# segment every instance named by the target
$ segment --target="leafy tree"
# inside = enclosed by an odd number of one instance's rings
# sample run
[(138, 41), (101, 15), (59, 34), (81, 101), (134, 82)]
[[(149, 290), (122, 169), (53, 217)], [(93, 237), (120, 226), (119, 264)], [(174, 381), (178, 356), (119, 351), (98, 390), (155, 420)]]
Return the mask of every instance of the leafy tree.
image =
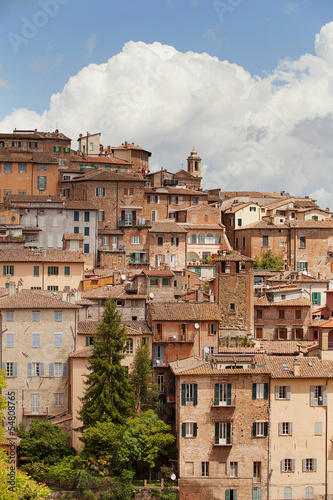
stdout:
[(156, 402), (157, 404), (158, 394), (158, 390), (156, 382), (154, 382), (154, 371), (152, 367), (149, 349), (149, 343), (141, 344), (136, 353), (135, 357), (131, 366), (132, 370), (130, 377), (130, 381), (134, 389), (137, 401), (137, 411), (140, 412), (143, 405), (147, 407), (153, 407)]
[(27, 457), (30, 462), (42, 462), (46, 465), (52, 465), (60, 461), (65, 457), (73, 455), (75, 453), (69, 444), (69, 435), (50, 422), (43, 422), (33, 421), (29, 430), (25, 430), (24, 426), (20, 426), (20, 438), (21, 436), (20, 452), (21, 456)]
[(255, 258), (254, 267), (257, 269), (264, 269), (268, 270), (277, 271), (283, 270), (285, 265), (283, 260), (280, 256), (273, 254), (273, 253), (270, 249), (265, 252), (264, 251), (262, 258), (260, 259), (257, 255)]
[(85, 379), (86, 390), (84, 395), (81, 399), (82, 405), (80, 412), (80, 419), (82, 423), (82, 430), (94, 425), (98, 422), (109, 421), (116, 423), (124, 423), (129, 416), (133, 415), (135, 404), (134, 391), (130, 385), (126, 367), (121, 365), (121, 361), (125, 356), (124, 351), (127, 335), (114, 301), (107, 300), (105, 304), (104, 317), (98, 326), (94, 341), (92, 356), (88, 358), (88, 367), (89, 373)]
[(138, 417), (128, 420), (123, 433), (119, 449), (119, 459), (121, 463), (131, 466), (134, 462), (146, 465), (149, 469), (149, 480), (151, 480), (151, 468), (154, 467), (157, 459), (160, 454), (167, 454), (170, 450), (175, 438), (170, 432), (171, 427), (160, 420), (153, 410), (148, 410), (147, 412), (141, 413)]
[(0, 438), (1, 440), (4, 434), (4, 429), (2, 425), (1, 426), (1, 422), (3, 422), (3, 414), (2, 410), (6, 408), (7, 408), (7, 403), (4, 396), (1, 393), (2, 389), (6, 387), (5, 375), (5, 371), (0, 370)]

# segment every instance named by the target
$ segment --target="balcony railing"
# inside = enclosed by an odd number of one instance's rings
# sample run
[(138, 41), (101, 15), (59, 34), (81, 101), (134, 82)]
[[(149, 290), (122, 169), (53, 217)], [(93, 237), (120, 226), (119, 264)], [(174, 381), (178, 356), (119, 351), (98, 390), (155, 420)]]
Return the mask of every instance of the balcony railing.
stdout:
[(130, 264), (149, 264), (149, 258), (147, 257), (144, 258), (136, 259), (131, 258), (130, 260)]
[(153, 338), (154, 341), (160, 342), (164, 342), (173, 343), (171, 342), (177, 343), (190, 342), (194, 342), (194, 334), (178, 334), (171, 336), (165, 336), (164, 339), (161, 335), (155, 334)]
[(121, 227), (135, 227), (139, 228), (144, 227), (151, 227), (152, 225), (151, 221), (149, 220), (141, 221), (137, 219), (138, 220), (132, 221), (128, 221), (122, 220), (118, 221), (118, 226)]
[(37, 410), (39, 411), (32, 411), (32, 409), (23, 407), (23, 416), (28, 417), (26, 416), (33, 417), (47, 417), (49, 414), (49, 408), (47, 407), (41, 407)]
[(131, 282), (127, 282), (125, 286), (125, 291), (128, 292), (137, 293), (138, 289), (138, 286), (137, 282), (133, 282), (129, 281)]
[(214, 408), (234, 408), (236, 405), (236, 397), (228, 399), (225, 401), (218, 401), (220, 402), (213, 400), (211, 402), (211, 407)]

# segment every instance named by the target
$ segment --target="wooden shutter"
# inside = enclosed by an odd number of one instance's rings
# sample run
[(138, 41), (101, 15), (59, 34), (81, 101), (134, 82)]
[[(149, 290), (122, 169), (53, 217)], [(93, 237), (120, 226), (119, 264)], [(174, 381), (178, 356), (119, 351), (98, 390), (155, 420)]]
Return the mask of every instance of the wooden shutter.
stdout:
[(67, 377), (67, 363), (65, 363), (67, 362), (63, 363), (63, 377)]
[(219, 405), (219, 392), (220, 384), (216, 383), (215, 386), (215, 396), (214, 403), (216, 406)]
[(233, 491), (233, 500), (237, 500), (237, 490), (233, 489), (235, 490), (231, 490)]
[(313, 471), (316, 472), (317, 470), (317, 460), (315, 457), (313, 460)]
[(327, 406), (327, 386), (325, 386), (327, 385), (323, 386), (323, 406)]
[(193, 384), (194, 386), (194, 396), (193, 405), (196, 406), (197, 404), (197, 384)]
[(232, 387), (230, 383), (228, 383), (227, 386), (227, 405), (229, 405), (229, 407), (232, 403)]
[(268, 435), (268, 422), (265, 422), (264, 425), (264, 436), (267, 437)]
[(281, 462), (281, 472), (284, 472), (285, 470), (285, 459), (282, 459)]
[[(186, 384), (182, 384), (181, 390), (182, 394), (182, 405), (186, 405)], [(156, 350), (156, 347), (155, 348)]]
[(54, 364), (52, 361), (50, 364), (49, 371), (50, 377), (54, 377)]
[(295, 328), (292, 328), (292, 338), (294, 341), (295, 337)]
[(279, 386), (275, 386), (275, 399), (279, 399)]
[(318, 292), (318, 304), (320, 307), (321, 303), (321, 292)]
[(27, 376), (30, 377), (32, 377), (32, 363), (28, 363), (28, 372)]
[(197, 423), (194, 423), (193, 426), (193, 436), (196, 437), (197, 437)]
[(6, 363), (7, 362), (2, 362), (2, 370), (5, 371), (7, 370)]
[(256, 431), (257, 427), (256, 426), (256, 422), (254, 422), (253, 425), (253, 436), (256, 437), (257, 433)]
[(39, 373), (40, 377), (44, 377), (44, 364), (43, 362), (39, 364)]
[(279, 336), (279, 330), (277, 327), (275, 330), (275, 340), (278, 340)]
[(219, 444), (219, 425), (220, 425), (217, 421), (215, 424), (215, 444)]
[(293, 435), (293, 422), (289, 422), (289, 435)]
[(132, 212), (132, 224), (135, 225), (136, 225), (136, 212), (134, 209)]
[(227, 444), (231, 444), (231, 423), (229, 422), (228, 421), (226, 425), (227, 431), (227, 441), (226, 439)]
[(254, 383), (252, 385), (252, 399), (256, 399), (257, 389), (256, 391), (257, 387), (256, 388), (257, 384), (255, 383)]
[(14, 362), (14, 365), (13, 376), (16, 377), (18, 376), (18, 363), (16, 362)]
[(164, 363), (164, 346), (160, 346), (160, 360), (162, 366)]
[(315, 386), (311, 385), (310, 388), (310, 406), (316, 406), (315, 401)]
[(291, 398), (291, 386), (289, 386), (291, 385), (287, 386), (287, 397), (286, 399), (290, 400)]
[(225, 500), (230, 500), (230, 490), (226, 490), (225, 493)]
[(292, 459), (291, 464), (292, 468), (292, 472), (296, 471), (295, 470), (295, 459)]
[(3, 275), (5, 276), (7, 274), (6, 271), (6, 265), (3, 265)]
[(306, 472), (306, 459), (303, 459), (302, 462), (302, 471), (305, 472)]
[(269, 396), (268, 391), (268, 383), (264, 383), (264, 399), (268, 399), (268, 394)]
[(121, 210), (121, 221), (124, 221), (125, 219), (125, 210)]
[(315, 422), (315, 435), (322, 435), (322, 422)]
[(282, 423), (280, 423), (282, 422), (278, 423), (278, 434), (281, 435), (282, 435)]
[(185, 437), (186, 435), (186, 423), (182, 423), (182, 437)]

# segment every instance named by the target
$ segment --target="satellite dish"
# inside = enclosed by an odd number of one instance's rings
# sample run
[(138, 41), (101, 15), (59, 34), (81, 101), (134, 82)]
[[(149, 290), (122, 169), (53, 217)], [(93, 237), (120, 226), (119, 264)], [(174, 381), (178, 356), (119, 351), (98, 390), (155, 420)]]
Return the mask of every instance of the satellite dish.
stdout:
[(150, 293), (150, 295), (149, 295), (151, 299), (153, 299), (155, 295), (153, 294), (155, 293)]
[(204, 353), (207, 354), (209, 353), (209, 347), (204, 347)]
[(156, 361), (156, 365), (160, 365), (160, 361), (158, 358)]
[(121, 276), (121, 280), (123, 281), (126, 280), (126, 275), (122, 274)]
[(13, 221), (15, 221), (15, 216), (12, 216), (11, 219)]
[(194, 325), (195, 329), (199, 329), (200, 327), (199, 323), (195, 323)]
[(175, 481), (176, 477), (177, 476), (173, 473), (170, 477), (171, 480), (174, 481)]

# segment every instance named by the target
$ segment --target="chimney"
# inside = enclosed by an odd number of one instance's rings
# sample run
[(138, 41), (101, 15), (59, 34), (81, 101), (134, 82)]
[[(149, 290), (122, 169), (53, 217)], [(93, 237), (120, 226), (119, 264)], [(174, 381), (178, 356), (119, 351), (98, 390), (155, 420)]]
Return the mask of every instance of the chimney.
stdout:
[(198, 289), (197, 292), (197, 302), (201, 302), (199, 303), (203, 302), (203, 291), (200, 289)]
[(295, 377), (299, 377), (300, 375), (300, 365), (299, 360), (300, 359), (296, 358), (294, 360), (293, 368), (293, 372)]
[(16, 286), (15, 282), (11, 281), (10, 283), (9, 281), (9, 296), (11, 296), (15, 294), (16, 292)]
[(67, 302), (68, 300), (68, 293), (65, 291), (63, 291), (62, 294), (62, 301)]
[(20, 292), (23, 290), (23, 281), (21, 277), (18, 282), (17, 291)]
[(128, 145), (128, 142), (126, 140), (125, 142), (125, 146), (127, 149)]

